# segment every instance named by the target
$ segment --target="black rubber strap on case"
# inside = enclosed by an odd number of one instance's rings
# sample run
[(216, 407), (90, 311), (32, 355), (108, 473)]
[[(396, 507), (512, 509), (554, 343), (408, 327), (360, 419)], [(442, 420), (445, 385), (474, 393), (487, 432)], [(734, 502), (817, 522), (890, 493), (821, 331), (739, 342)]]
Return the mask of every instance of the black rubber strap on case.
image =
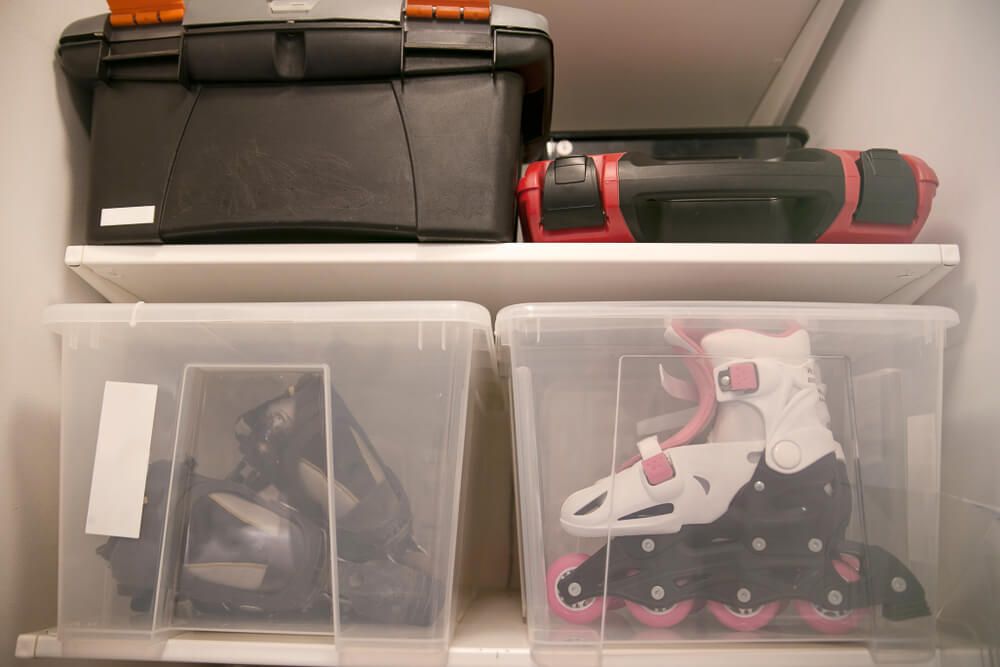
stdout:
[(601, 227), (605, 222), (598, 180), (598, 175), (594, 161), (590, 157), (582, 156), (556, 158), (549, 165), (546, 171), (542, 199), (542, 226), (549, 230), (557, 230), (575, 228)]
[(871, 149), (862, 152), (856, 163), (861, 179), (859, 202), (854, 217), (855, 221), (908, 226), (912, 224), (917, 215), (918, 201), (917, 185), (913, 171), (900, 154), (894, 149)]

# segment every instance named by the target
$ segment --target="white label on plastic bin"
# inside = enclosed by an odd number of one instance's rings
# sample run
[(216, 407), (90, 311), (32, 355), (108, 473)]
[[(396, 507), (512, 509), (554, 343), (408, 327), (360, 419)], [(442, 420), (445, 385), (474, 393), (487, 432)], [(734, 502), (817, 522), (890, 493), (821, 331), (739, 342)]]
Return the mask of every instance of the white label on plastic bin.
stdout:
[(100, 226), (103, 227), (148, 224), (153, 224), (155, 215), (155, 206), (148, 206), (119, 207), (111, 208), (102, 208), (101, 213)]
[(132, 538), (139, 538), (157, 392), (157, 385), (108, 381), (105, 385), (97, 441), (86, 526), (86, 534)]

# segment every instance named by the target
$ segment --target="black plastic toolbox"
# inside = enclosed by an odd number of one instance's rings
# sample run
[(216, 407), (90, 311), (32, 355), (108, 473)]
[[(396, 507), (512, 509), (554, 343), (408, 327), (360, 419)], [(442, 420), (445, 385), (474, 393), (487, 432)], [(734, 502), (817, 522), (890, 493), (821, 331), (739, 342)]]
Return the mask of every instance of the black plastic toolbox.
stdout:
[(65, 30), (58, 49), (62, 66), (73, 80), (93, 93), (90, 105), (91, 163), (87, 242), (98, 244), (418, 240), (425, 241), (510, 241), (515, 235), (515, 188), (521, 162), (542, 156), (551, 116), (552, 48), (544, 18), (531, 12), (470, 0), (468, 11), (458, 3), (418, 4), (385, 0), (187, 0), (182, 23), (121, 26), (106, 15), (76, 21)]

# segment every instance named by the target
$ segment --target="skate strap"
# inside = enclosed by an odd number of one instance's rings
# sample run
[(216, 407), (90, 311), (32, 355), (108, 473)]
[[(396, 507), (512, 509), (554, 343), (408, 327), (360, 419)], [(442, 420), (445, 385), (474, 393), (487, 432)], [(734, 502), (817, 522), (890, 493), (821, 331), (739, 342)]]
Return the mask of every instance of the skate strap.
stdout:
[(704, 355), (704, 350), (682, 326), (680, 322), (668, 323), (664, 334), (665, 340), (673, 346), (676, 352), (687, 353), (693, 356), (685, 356), (682, 361), (690, 373), (694, 382), (694, 395), (698, 403), (696, 411), (690, 422), (671, 436), (660, 445), (662, 449), (687, 444), (708, 424), (714, 415), (716, 406), (715, 385), (711, 367), (707, 360), (693, 355)]
[[(694, 380), (694, 392), (690, 391), (665, 379), (661, 368), (661, 383), (665, 383), (664, 389), (670, 394), (673, 388), (680, 393), (696, 397), (697, 405), (690, 421), (660, 444), (655, 438), (640, 441), (640, 452), (645, 442), (651, 441), (661, 450), (687, 444), (702, 431), (714, 416), (716, 405), (715, 378), (710, 364), (699, 355), (704, 355), (704, 350), (678, 322), (674, 323), (668, 322), (664, 334), (665, 340), (672, 345), (674, 354), (684, 355), (682, 361)], [(673, 474), (672, 466), (666, 456), (662, 455), (662, 462), (655, 457), (640, 455), (627, 460), (618, 470), (623, 470), (641, 461), (651, 484), (656, 484), (671, 478)]]
[(694, 383), (681, 379), (666, 372), (663, 366), (660, 364), (659, 369), (661, 385), (665, 392), (673, 398), (690, 402), (697, 402), (699, 399), (698, 389)]
[(669, 459), (654, 435), (639, 441), (638, 446), (642, 462), (643, 471), (649, 484), (655, 486), (674, 477), (674, 471)]
[(635, 435), (640, 438), (668, 431), (675, 431), (684, 426), (692, 419), (696, 411), (695, 406), (681, 410), (662, 414), (647, 418), (637, 422)]

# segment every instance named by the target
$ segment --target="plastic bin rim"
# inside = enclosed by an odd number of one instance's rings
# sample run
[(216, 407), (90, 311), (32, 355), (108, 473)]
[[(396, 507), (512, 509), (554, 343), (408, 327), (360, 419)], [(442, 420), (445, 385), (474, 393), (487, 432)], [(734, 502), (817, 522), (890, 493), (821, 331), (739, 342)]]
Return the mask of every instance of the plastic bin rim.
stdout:
[(460, 301), (373, 301), (369, 302), (276, 302), (216, 303), (147, 303), (143, 302), (123, 304), (59, 304), (46, 307), (43, 318), (44, 324), (52, 330), (61, 333), (64, 326), (76, 324), (211, 324), (241, 323), (246, 324), (288, 323), (365, 323), (438, 322), (466, 324), (489, 331), (491, 323), (489, 311), (479, 304)]
[(823, 320), (872, 321), (876, 320), (937, 322), (947, 328), (957, 325), (960, 321), (957, 312), (947, 307), (922, 305), (830, 303), (789, 302), (662, 301), (641, 301), (637, 302), (593, 302), (533, 303), (515, 304), (503, 308), (496, 314), (495, 333), (501, 339), (517, 320), (539, 318), (556, 319), (587, 318), (599, 320), (624, 317), (661, 319), (668, 315), (672, 317), (729, 318), (747, 317), (755, 319), (768, 318), (794, 319), (800, 317)]

